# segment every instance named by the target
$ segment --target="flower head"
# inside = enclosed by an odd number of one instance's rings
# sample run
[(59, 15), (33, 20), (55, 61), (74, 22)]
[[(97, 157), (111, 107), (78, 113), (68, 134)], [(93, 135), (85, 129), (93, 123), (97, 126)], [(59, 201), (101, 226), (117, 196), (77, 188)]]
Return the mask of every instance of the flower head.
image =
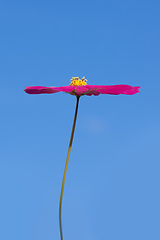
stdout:
[(118, 85), (87, 85), (86, 81), (87, 81), (83, 76), (82, 80), (77, 77), (73, 77), (71, 80), (71, 81), (70, 85), (66, 86), (58, 87), (52, 87), (36, 86), (26, 87), (24, 91), (29, 94), (48, 94), (60, 92), (64, 92), (77, 96), (81, 96), (85, 95), (90, 96), (92, 95), (97, 96), (100, 94), (106, 94), (117, 95), (121, 94), (132, 95), (138, 92), (139, 92), (140, 87), (139, 86), (133, 87), (129, 85), (122, 84)]

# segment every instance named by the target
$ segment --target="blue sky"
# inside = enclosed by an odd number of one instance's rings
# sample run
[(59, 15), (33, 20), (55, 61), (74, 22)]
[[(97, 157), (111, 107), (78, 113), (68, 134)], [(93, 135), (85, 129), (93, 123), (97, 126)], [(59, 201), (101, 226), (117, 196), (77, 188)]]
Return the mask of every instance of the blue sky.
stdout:
[(75, 1), (35, 1), (6, 1), (2, 0), (0, 4), (0, 78), (1, 82), (0, 105), (1, 116), (0, 121), (0, 224), (1, 228), (0, 239), (7, 240), (26, 240), (59, 239), (58, 208), (61, 184), (75, 107), (75, 97), (68, 94), (60, 93), (49, 95), (26, 95), (23, 90), (27, 86), (59, 86), (68, 85), (72, 76), (86, 77), (89, 84), (107, 85), (114, 84), (129, 84), (133, 86), (141, 86), (141, 92), (132, 96), (119, 96), (101, 95), (97, 97), (81, 97), (75, 135), (67, 175), (63, 202), (62, 219), (64, 234), (64, 240), (96, 240), (101, 239), (118, 240), (160, 240), (160, 206), (159, 181), (160, 155), (159, 151), (160, 137), (160, 113), (159, 109), (160, 69), (160, 34), (159, 30), (160, 14), (160, 2), (155, 0), (145, 1), (101, 1), (91, 1), (87, 0)]

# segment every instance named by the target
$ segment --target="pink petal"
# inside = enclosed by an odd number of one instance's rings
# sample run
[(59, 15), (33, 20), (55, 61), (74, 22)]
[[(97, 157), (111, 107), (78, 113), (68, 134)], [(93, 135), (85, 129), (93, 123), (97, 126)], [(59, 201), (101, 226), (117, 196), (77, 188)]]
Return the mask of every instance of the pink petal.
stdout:
[(33, 86), (31, 87), (26, 87), (24, 91), (29, 94), (41, 94), (45, 93), (49, 94), (59, 92), (53, 87), (49, 87), (37, 86)]
[(140, 87), (133, 87), (129, 85), (125, 85), (121, 84), (123, 85), (117, 85), (107, 86), (103, 85), (105, 86), (92, 85), (88, 85), (89, 89), (89, 94), (94, 94), (95, 96), (95, 93), (100, 94), (108, 94), (117, 95), (121, 94), (132, 95), (138, 92), (139, 92)]

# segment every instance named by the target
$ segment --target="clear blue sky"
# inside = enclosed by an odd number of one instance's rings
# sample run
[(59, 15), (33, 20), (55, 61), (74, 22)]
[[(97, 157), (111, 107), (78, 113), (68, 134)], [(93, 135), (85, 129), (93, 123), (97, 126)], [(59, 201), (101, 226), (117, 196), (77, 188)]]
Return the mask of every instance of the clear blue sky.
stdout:
[(49, 95), (28, 95), (23, 91), (26, 86), (38, 85), (49, 86), (59, 86), (68, 85), (72, 76), (86, 77), (89, 84), (129, 84), (133, 86), (141, 86), (141, 92), (132, 96), (117, 96), (103, 95), (96, 97), (81, 97), (75, 135), (70, 159), (65, 188), (62, 214), (63, 218), (64, 240), (159, 240), (160, 236), (160, 195), (159, 191), (160, 177), (160, 107), (160, 33), (159, 29), (160, 17), (160, 2), (155, 0), (138, 0), (132, 1), (104, 0), (94, 1), (86, 0), (76, 1), (40, 0), (16, 1), (1, 0), (0, 7), (0, 82), (1, 86), (0, 97), (0, 226), (0, 240), (59, 240), (58, 208), (61, 183), (67, 151), (75, 106), (75, 97), (68, 94), (60, 93)]

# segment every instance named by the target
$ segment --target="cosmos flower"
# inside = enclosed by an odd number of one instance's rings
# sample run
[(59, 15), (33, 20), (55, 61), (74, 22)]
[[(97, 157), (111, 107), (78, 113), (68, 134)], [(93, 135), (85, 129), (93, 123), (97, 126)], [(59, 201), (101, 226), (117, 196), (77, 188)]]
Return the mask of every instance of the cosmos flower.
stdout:
[(88, 95), (86, 96), (91, 96), (92, 95), (97, 96), (100, 94), (108, 94), (117, 95), (121, 94), (132, 95), (138, 92), (140, 87), (133, 87), (129, 85), (123, 85), (125, 84), (117, 85), (109, 85), (111, 86), (103, 85), (87, 85), (86, 81), (87, 81), (84, 77), (81, 79), (77, 78), (79, 77), (75, 77), (71, 79), (71, 84), (67, 86), (57, 87), (47, 87), (39, 86), (27, 87), (25, 88), (25, 92), (29, 94), (49, 94), (53, 93), (62, 92), (70, 93), (72, 95), (79, 96)]
[(87, 85), (87, 81), (83, 76), (82, 80), (77, 77), (73, 77), (69, 86), (55, 87), (46, 87), (38, 86), (26, 87), (24, 91), (29, 94), (49, 94), (53, 93), (62, 92), (68, 93), (76, 96), (77, 100), (76, 104), (76, 108), (74, 118), (71, 135), (68, 149), (65, 167), (63, 177), (61, 190), (59, 206), (59, 218), (60, 234), (61, 240), (63, 240), (62, 225), (61, 215), (62, 205), (62, 201), (64, 189), (65, 181), (67, 170), (70, 155), (73, 139), (76, 122), (78, 110), (79, 100), (81, 96), (85, 95), (90, 96), (92, 95), (97, 96), (100, 94), (106, 94), (117, 95), (121, 94), (130, 95), (137, 94), (135, 93), (139, 92), (140, 87), (133, 87), (129, 85), (123, 85), (125, 84), (108, 86), (106, 85)]

